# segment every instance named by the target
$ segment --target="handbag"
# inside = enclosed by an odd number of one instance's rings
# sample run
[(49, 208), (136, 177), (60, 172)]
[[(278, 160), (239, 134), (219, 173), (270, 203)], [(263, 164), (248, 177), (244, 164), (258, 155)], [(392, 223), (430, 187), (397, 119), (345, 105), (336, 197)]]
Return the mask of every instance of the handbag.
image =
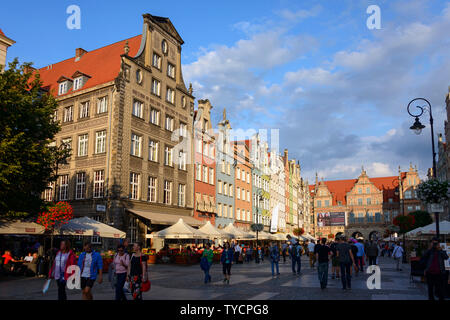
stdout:
[[(140, 288), (141, 292), (146, 292), (150, 290), (151, 288), (151, 283), (149, 279), (148, 278), (148, 268), (146, 267), (147, 280), (142, 282)], [(140, 260), (141, 266), (142, 268), (142, 255), (141, 253)]]

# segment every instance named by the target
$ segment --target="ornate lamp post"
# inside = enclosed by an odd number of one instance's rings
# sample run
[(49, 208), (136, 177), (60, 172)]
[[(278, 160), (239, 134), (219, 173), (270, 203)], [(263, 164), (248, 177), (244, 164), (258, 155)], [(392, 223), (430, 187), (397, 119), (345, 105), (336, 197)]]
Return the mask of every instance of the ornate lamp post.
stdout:
[[(433, 119), (432, 114), (432, 110), (431, 103), (427, 99), (423, 98), (415, 98), (409, 102), (407, 108), (408, 114), (415, 118), (415, 122), (409, 129), (413, 130), (418, 136), (425, 127), (419, 120), (419, 117), (425, 112), (423, 111), (428, 111), (430, 118), (429, 117), (431, 131), (432, 151), (433, 162), (432, 177), (434, 179), (436, 179), (436, 157), (434, 137)], [(439, 216), (437, 212), (435, 212), (436, 231), (436, 235), (439, 239), (440, 234), (439, 229)], [(410, 108), (413, 103), (417, 103), (415, 106), (419, 112), (418, 114), (413, 114), (410, 112)], [(418, 105), (419, 102), (425, 103), (425, 105)]]

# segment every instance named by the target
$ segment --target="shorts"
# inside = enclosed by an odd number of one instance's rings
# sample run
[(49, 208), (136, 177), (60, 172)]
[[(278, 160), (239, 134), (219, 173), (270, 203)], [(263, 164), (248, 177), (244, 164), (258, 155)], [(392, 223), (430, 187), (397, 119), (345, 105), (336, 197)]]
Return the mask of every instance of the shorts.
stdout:
[(335, 267), (339, 267), (340, 265), (337, 257), (332, 257), (332, 266)]
[(226, 274), (231, 275), (231, 263), (223, 263), (223, 274), (226, 275)]
[(81, 289), (83, 290), (86, 288), (84, 287), (88, 287), (92, 288), (95, 282), (95, 280), (89, 278), (83, 277), (81, 277)]

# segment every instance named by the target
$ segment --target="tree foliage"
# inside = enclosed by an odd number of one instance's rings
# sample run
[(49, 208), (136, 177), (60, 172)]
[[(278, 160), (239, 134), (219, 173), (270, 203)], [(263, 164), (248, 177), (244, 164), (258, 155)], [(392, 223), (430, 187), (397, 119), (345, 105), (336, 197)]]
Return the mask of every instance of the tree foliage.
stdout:
[(409, 213), (409, 215), (414, 216), (415, 222), (415, 223), (412, 229), (414, 229), (428, 225), (432, 223), (433, 221), (431, 216), (428, 212), (418, 210), (420, 211), (416, 211)]
[(60, 130), (60, 126), (53, 118), (58, 103), (53, 96), (41, 89), (42, 83), (38, 74), (32, 74), (29, 63), (20, 65), (16, 58), (4, 72), (0, 74), (0, 217), (36, 215), (42, 208), (44, 203), (41, 199), (41, 195), (51, 181), (55, 180), (54, 172), (55, 164), (68, 156), (67, 150), (62, 150), (50, 145), (56, 133)]

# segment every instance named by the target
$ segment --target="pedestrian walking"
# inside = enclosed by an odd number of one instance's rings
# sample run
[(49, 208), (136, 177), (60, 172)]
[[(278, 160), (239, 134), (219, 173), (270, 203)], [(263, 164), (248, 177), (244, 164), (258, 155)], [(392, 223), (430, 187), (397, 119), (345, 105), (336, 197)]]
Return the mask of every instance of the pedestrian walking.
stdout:
[(249, 244), (249, 246), (247, 246), (246, 255), (246, 259), (248, 263), (252, 260), (252, 256), (253, 252), (252, 248)]
[(74, 253), (71, 249), (71, 245), (69, 240), (63, 240), (60, 244), (60, 249), (57, 253), (49, 272), (49, 279), (55, 279), (57, 283), (58, 287), (58, 300), (63, 301), (67, 300), (67, 295), (65, 290), (66, 286), (66, 281), (75, 271), (69, 275), (67, 272), (68, 267), (72, 265), (76, 265), (76, 257)]
[(377, 245), (375, 241), (371, 241), (371, 242), (367, 248), (366, 256), (367, 256), (368, 263), (369, 267), (371, 265), (376, 265), (377, 263), (377, 259), (379, 251), (378, 245)]
[(226, 242), (224, 246), (224, 250), (222, 251), (221, 260), (221, 261), (223, 268), (224, 279), (223, 282), (229, 284), (230, 281), (231, 269), (233, 258), (233, 250), (228, 242)]
[(213, 262), (213, 258), (214, 254), (212, 249), (210, 243), (206, 243), (206, 247), (203, 251), (201, 258), (203, 261), (202, 266), (203, 264), (203, 270), (205, 274), (204, 282), (205, 284), (209, 282), (211, 282), (211, 277), (209, 273), (209, 271), (211, 267)]
[[(348, 242), (349, 246), (350, 245), (353, 256), (355, 260), (355, 265), (353, 265), (353, 268), (355, 272), (355, 276), (357, 276), (359, 271), (357, 264), (357, 255), (358, 249), (356, 246), (357, 241), (353, 239), (354, 240), (350, 239)], [(352, 268), (350, 268), (350, 275), (352, 275)], [(364, 263), (363, 261), (362, 264)]]
[(332, 254), (330, 247), (326, 245), (326, 238), (322, 238), (321, 241), (321, 245), (320, 243), (315, 246), (315, 251), (316, 257), (318, 264), (318, 276), (321, 289), (325, 289), (327, 285), (328, 276), (329, 258), (330, 253)]
[(446, 252), (440, 247), (438, 237), (433, 237), (430, 249), (426, 251), (421, 260), (421, 264), (425, 267), (425, 274), (427, 282), (428, 290), (428, 294), (429, 300), (435, 300), (435, 293), (436, 291), (439, 300), (442, 301), (444, 300), (444, 289), (448, 282), (447, 277), (448, 279), (447, 273), (445, 267), (444, 261), (449, 258)]
[(80, 255), (78, 261), (78, 267), (80, 268), (82, 296), (82, 300), (93, 300), (92, 289), (98, 274), (98, 283), (101, 284), (103, 279), (102, 274), (103, 264), (101, 254), (93, 250), (92, 251), (91, 243), (88, 242), (84, 244), (84, 251)]
[(332, 258), (331, 256), (332, 264), (332, 279), (339, 279), (340, 277), (340, 268), (339, 261), (337, 257), (337, 251), (336, 247), (337, 245), (336, 241), (333, 241), (330, 246), (330, 249), (332, 253)]
[(403, 248), (402, 247), (399, 242), (397, 242), (393, 250), (392, 255), (393, 256), (395, 261), (396, 261), (396, 270), (398, 271), (402, 271), (402, 269), (400, 267), (400, 263), (401, 263), (404, 252)]
[(124, 290), (124, 286), (126, 281), (127, 275), (128, 266), (130, 262), (130, 258), (128, 253), (125, 253), (125, 246), (122, 244), (117, 247), (117, 252), (114, 257), (113, 261), (114, 269), (114, 273), (116, 277), (115, 292), (115, 300), (122, 301), (127, 300)]
[(280, 275), (279, 269), (280, 253), (280, 248), (275, 244), (277, 243), (273, 242), (272, 241), (271, 246), (269, 253), (269, 256), (271, 264), (272, 277), (276, 276), (274, 270), (276, 266), (276, 274), (277, 276)]
[(292, 269), (293, 274), (296, 275), (296, 274), (300, 275), (301, 269), (301, 256), (302, 250), (300, 245), (297, 241), (295, 244), (291, 246), (289, 254), (291, 259)]
[(141, 250), (142, 244), (139, 242), (133, 244), (133, 253), (131, 257), (127, 272), (130, 290), (133, 298), (133, 300), (142, 300), (142, 284), (148, 281), (147, 268), (147, 256), (142, 254)]
[[(358, 239), (357, 243), (356, 243), (353, 245), (357, 248), (356, 255), (356, 264), (358, 268), (358, 271), (364, 272), (363, 263), (363, 261), (365, 253), (365, 247), (362, 239)], [(355, 253), (353, 252), (352, 252), (353, 254)]]
[(344, 236), (339, 239), (339, 242), (336, 248), (337, 250), (337, 256), (339, 260), (341, 275), (341, 279), (343, 290), (351, 289), (351, 279), (350, 270), (352, 266), (356, 267), (354, 257), (351, 248), (350, 244), (346, 243), (346, 238)]
[(241, 253), (241, 248), (236, 242), (236, 245), (234, 247), (234, 254), (235, 264), (238, 264), (239, 257)]
[(308, 245), (309, 259), (310, 267), (313, 269), (316, 261), (316, 257), (314, 251), (315, 253), (315, 242), (316, 241), (312, 240), (311, 241)]

